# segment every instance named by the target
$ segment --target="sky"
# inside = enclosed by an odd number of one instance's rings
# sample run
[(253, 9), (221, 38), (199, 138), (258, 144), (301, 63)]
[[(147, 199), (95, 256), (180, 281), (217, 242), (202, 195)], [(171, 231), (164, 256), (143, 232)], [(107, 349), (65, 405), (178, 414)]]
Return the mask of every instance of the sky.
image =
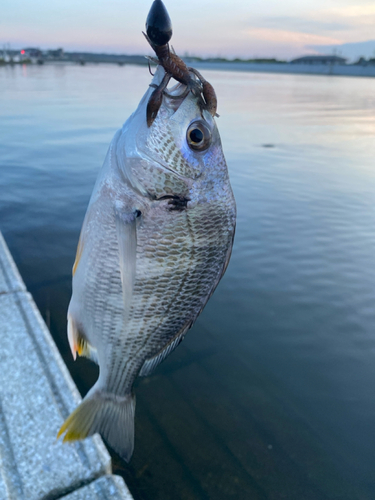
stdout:
[[(281, 59), (289, 59), (307, 54), (334, 52), (345, 56), (345, 49), (340, 45), (375, 40), (375, 0), (369, 0), (244, 0), (164, 0), (171, 19), (174, 31), (171, 43), (178, 54), (235, 58), (274, 57)], [(7, 43), (11, 43), (11, 48), (18, 49), (28, 46), (34, 46), (42, 49), (62, 47), (67, 51), (87, 51), (132, 54), (151, 54), (142, 33), (148, 12), (152, 4), (151, 0), (1, 0), (0, 37), (0, 47)]]

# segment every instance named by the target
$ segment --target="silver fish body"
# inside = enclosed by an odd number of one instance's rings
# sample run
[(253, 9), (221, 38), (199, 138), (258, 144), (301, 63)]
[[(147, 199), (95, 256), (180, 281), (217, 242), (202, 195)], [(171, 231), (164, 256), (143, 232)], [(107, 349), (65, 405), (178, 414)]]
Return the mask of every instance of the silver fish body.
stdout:
[[(81, 404), (62, 426), (60, 434), (66, 432), (65, 440), (75, 440), (99, 432), (124, 459), (129, 460), (133, 450), (135, 402), (131, 387), (138, 375), (147, 375), (177, 346), (202, 310), (224, 273), (230, 258), (235, 228), (236, 209), (217, 127), (209, 112), (201, 109), (197, 98), (191, 93), (180, 100), (165, 97), (152, 127), (146, 124), (146, 105), (153, 88), (149, 88), (137, 110), (115, 135), (94, 189), (82, 228), (73, 275), (73, 292), (68, 313), (68, 334), (72, 352), (91, 357), (99, 364), (100, 374), (96, 383)], [(191, 131), (191, 138), (209, 140), (202, 151), (186, 135)], [(163, 79), (164, 70), (159, 66), (152, 83), (157, 84)], [(174, 91), (177, 98), (185, 87), (179, 84)]]

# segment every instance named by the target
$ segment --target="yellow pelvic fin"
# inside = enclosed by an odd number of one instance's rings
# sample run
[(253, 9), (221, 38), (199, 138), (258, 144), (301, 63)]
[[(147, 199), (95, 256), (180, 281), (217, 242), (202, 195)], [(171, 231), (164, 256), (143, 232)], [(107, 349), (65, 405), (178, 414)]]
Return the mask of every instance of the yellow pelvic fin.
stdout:
[(75, 361), (76, 359), (76, 354), (78, 350), (77, 347), (77, 342), (78, 334), (76, 326), (74, 321), (72, 317), (68, 314), (68, 339), (73, 358)]
[(68, 338), (70, 347), (74, 360), (76, 359), (76, 355), (87, 357), (97, 363), (97, 358), (96, 349), (90, 345), (84, 337), (79, 331), (73, 318), (68, 314)]

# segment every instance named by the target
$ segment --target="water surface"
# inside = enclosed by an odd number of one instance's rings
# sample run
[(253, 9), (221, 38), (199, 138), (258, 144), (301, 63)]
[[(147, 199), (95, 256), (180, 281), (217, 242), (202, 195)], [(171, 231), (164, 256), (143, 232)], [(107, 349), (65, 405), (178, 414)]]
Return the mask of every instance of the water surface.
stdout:
[[(238, 207), (237, 233), (231, 262), (226, 274), (197, 323), (177, 350), (149, 377), (137, 381), (136, 448), (129, 466), (115, 458), (115, 471), (124, 476), (136, 500), (259, 499), (371, 499), (375, 497), (375, 309), (375, 96), (373, 79), (205, 71), (219, 97), (219, 126)], [(73, 363), (66, 338), (66, 312), (71, 290), (70, 274), (81, 224), (92, 188), (112, 136), (138, 104), (151, 79), (146, 68), (133, 66), (89, 65), (83, 67), (67, 66), (0, 67), (0, 226), (26, 284), (33, 295), (82, 394), (86, 393), (97, 377), (96, 367), (82, 358)]]

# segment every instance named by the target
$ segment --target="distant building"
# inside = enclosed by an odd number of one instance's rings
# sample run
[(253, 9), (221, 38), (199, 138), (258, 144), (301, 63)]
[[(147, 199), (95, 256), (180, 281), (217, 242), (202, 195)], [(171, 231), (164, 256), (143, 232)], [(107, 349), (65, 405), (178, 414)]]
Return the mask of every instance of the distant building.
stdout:
[(42, 53), (40, 49), (36, 48), (25, 48), (20, 51), (21, 56), (25, 59), (37, 59), (41, 57), (42, 57)]
[(344, 58), (333, 55), (313, 55), (309, 56), (306, 56), (295, 59), (291, 61), (292, 64), (296, 64), (317, 65), (331, 65), (340, 64), (338, 65), (346, 64), (346, 59)]
[(63, 59), (64, 55), (64, 50), (61, 48), (59, 48), (55, 50), (48, 50), (47, 53), (47, 57), (51, 59)]
[(354, 64), (355, 65), (366, 67), (367, 66), (371, 66), (375, 65), (375, 58), (369, 58), (367, 61), (364, 57), (360, 57)]
[(354, 64), (355, 65), (363, 66), (367, 66), (368, 62), (364, 57), (360, 57)]

